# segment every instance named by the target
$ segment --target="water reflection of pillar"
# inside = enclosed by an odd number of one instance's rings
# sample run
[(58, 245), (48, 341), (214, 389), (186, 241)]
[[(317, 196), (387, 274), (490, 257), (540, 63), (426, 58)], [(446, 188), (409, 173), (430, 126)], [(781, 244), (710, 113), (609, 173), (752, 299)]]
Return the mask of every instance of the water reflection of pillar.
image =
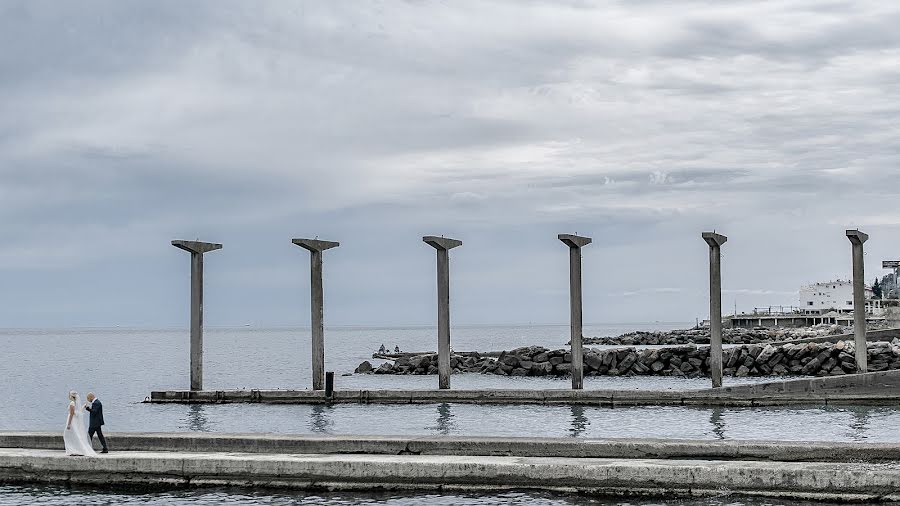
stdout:
[(310, 414), (310, 431), (316, 433), (328, 433), (328, 428), (332, 424), (329, 415), (332, 408), (329, 406), (316, 404), (312, 406)]
[(579, 437), (585, 432), (587, 427), (590, 423), (584, 412), (584, 406), (578, 405), (570, 405), (572, 419), (570, 432), (573, 437)]
[(442, 403), (437, 406), (438, 417), (437, 420), (437, 429), (440, 434), (445, 435), (449, 435), (455, 427), (453, 422), (454, 416), (452, 413), (450, 404), (446, 403)]
[(866, 406), (848, 406), (848, 410), (852, 413), (852, 420), (850, 425), (852, 441), (861, 441), (867, 438), (866, 433), (869, 427), (869, 420), (871, 408)]
[(713, 407), (710, 412), (710, 422), (712, 426), (712, 431), (716, 439), (725, 440), (725, 424), (722, 417), (725, 408), (719, 407)]
[(208, 432), (210, 431), (208, 419), (205, 414), (205, 407), (200, 404), (189, 404), (187, 416), (188, 428), (191, 431), (204, 432)]

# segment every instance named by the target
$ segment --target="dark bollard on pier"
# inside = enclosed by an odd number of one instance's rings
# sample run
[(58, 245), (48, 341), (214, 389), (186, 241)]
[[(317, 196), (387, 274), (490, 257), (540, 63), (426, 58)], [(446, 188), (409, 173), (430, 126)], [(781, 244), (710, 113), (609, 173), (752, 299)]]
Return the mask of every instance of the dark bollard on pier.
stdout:
[(310, 251), (311, 287), (311, 297), (310, 301), (311, 307), (312, 361), (312, 381), (314, 390), (323, 390), (325, 378), (324, 367), (324, 304), (323, 281), (323, 262), (322, 255), (323, 251), (340, 246), (338, 242), (310, 239), (294, 238), (291, 243)]
[(721, 245), (728, 241), (726, 236), (712, 232), (704, 232), (701, 237), (709, 244), (710, 320), (710, 371), (713, 388), (722, 387), (723, 366), (722, 354), (722, 321), (721, 298)]
[(567, 234), (559, 234), (557, 238), (569, 247), (570, 269), (570, 332), (572, 388), (578, 390), (583, 389), (583, 350), (582, 346), (583, 324), (583, 304), (582, 299), (581, 248), (591, 243), (591, 238)]
[(174, 240), (170, 243), (178, 248), (191, 253), (191, 268), (190, 351), (190, 390), (195, 391), (203, 390), (203, 258), (204, 253), (223, 248), (221, 244), (196, 241)]
[(325, 373), (325, 397), (329, 400), (333, 398), (334, 390), (334, 371), (329, 371)]
[(438, 324), (438, 363), (439, 389), (449, 389), (451, 372), (450, 365), (450, 321), (449, 298), (449, 250), (462, 245), (462, 241), (442, 237), (426, 236), (422, 240), (436, 249), (437, 265), (437, 302)]

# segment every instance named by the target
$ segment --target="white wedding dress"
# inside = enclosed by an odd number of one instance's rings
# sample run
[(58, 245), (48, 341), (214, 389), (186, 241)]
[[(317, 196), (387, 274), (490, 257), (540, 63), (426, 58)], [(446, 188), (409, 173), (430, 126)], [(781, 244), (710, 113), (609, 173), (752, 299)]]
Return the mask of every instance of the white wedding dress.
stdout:
[(63, 433), (66, 455), (91, 456), (95, 456), (96, 454), (88, 437), (87, 429), (84, 422), (84, 411), (80, 396), (76, 395), (75, 400), (70, 402), (66, 413), (66, 419), (68, 422), (69, 412), (69, 408), (74, 407), (74, 415), (73, 415), (70, 428), (65, 428)]

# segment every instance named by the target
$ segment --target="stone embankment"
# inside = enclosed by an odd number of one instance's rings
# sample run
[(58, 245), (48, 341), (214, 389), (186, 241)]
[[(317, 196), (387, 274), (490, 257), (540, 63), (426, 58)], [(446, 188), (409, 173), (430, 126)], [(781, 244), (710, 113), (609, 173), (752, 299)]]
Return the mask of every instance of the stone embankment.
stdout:
[[(710, 334), (708, 328), (665, 331), (638, 331), (626, 333), (615, 337), (584, 337), (582, 342), (586, 345), (635, 346), (656, 345), (710, 344)], [(723, 344), (756, 344), (824, 336), (845, 334), (853, 331), (842, 326), (825, 324), (802, 328), (779, 328), (769, 329), (757, 328), (753, 329), (737, 328), (723, 329)]]
[[(792, 375), (815, 376), (838, 375), (856, 372), (853, 342), (840, 341), (836, 343), (806, 343), (775, 345), (741, 345), (723, 350), (723, 373), (727, 376), (785, 376)], [(620, 348), (616, 349), (584, 349), (584, 373), (588, 376), (623, 376), (646, 375), (693, 377), (709, 376), (709, 347), (680, 346), (671, 348), (655, 349)], [(541, 347), (525, 347), (502, 353), (497, 357), (483, 357), (473, 354), (466, 356), (451, 356), (451, 368), (454, 373), (477, 373), (510, 376), (568, 376), (571, 368), (571, 354), (563, 349), (551, 350)], [(366, 360), (354, 371), (358, 373), (421, 375), (437, 374), (437, 355), (429, 354), (413, 357), (406, 357), (384, 363), (375, 368)], [(868, 367), (870, 372), (900, 369), (900, 340), (896, 339), (892, 343), (884, 342), (868, 343)]]

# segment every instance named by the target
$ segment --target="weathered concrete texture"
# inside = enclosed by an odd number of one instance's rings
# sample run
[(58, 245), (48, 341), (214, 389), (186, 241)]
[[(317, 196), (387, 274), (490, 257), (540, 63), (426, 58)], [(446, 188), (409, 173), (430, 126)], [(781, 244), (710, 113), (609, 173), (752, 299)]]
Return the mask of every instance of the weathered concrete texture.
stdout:
[(450, 319), (449, 296), (449, 250), (462, 245), (462, 241), (448, 238), (433, 236), (424, 236), (423, 241), (436, 249), (437, 297), (438, 343), (438, 363), (439, 389), (450, 389)]
[[(868, 235), (858, 230), (846, 230), (846, 234), (852, 245), (853, 296), (855, 345), (859, 348), (864, 347), (866, 342), (865, 286), (864, 263), (864, 256), (863, 245), (868, 239)], [(868, 372), (866, 354), (859, 354), (856, 358), (857, 370), (861, 372)]]
[(709, 246), (709, 277), (710, 289), (709, 293), (710, 309), (710, 347), (709, 360), (710, 374), (713, 387), (720, 387), (722, 383), (723, 370), (722, 339), (721, 282), (721, 245), (727, 241), (727, 237), (713, 232), (703, 232), (702, 237)]
[(300, 489), (360, 489), (415, 490), (452, 489), (482, 490), (529, 489), (577, 491), (608, 495), (696, 496), (719, 495), (725, 492), (795, 498), (859, 500), (892, 500), (900, 498), (900, 468), (892, 464), (694, 460), (422, 455), (353, 455), (154, 452), (116, 452), (96, 458), (73, 458), (52, 450), (0, 449), (0, 481), (9, 482), (112, 484), (155, 484), (159, 485), (269, 487)]
[(312, 381), (314, 390), (323, 390), (325, 386), (324, 355), (324, 304), (323, 281), (323, 262), (322, 255), (323, 251), (340, 246), (338, 242), (311, 239), (295, 238), (292, 243), (305, 249), (310, 252), (311, 324), (311, 343)]
[(181, 391), (159, 391), (151, 393), (151, 403), (220, 403), (243, 402), (288, 403), (304, 404), (333, 402), (338, 403), (392, 403), (415, 404), (449, 402), (455, 403), (498, 404), (573, 404), (607, 406), (650, 405), (692, 405), (727, 406), (861, 404), (894, 405), (900, 403), (900, 370), (850, 375), (780, 381), (748, 385), (698, 390), (669, 390), (663, 391), (641, 390), (395, 390), (336, 390), (332, 400), (327, 400), (322, 391), (269, 390), (205, 391), (201, 392)]
[(204, 269), (203, 256), (206, 252), (222, 249), (222, 244), (196, 241), (174, 240), (170, 244), (191, 254), (191, 288), (190, 331), (190, 390), (202, 390), (203, 370), (203, 274)]
[[(801, 442), (765, 441), (737, 441), (629, 438), (607, 439), (482, 437), (324, 435), (221, 434), (217, 433), (115, 433), (107, 436), (116, 451), (155, 451), (296, 454), (324, 454), (441, 455), (596, 458), (708, 459), (713, 460), (764, 460), (786, 462), (888, 462), (900, 460), (900, 443)], [(58, 433), (36, 432), (0, 432), (0, 448), (64, 450), (64, 442)]]
[(583, 328), (582, 277), (582, 261), (581, 248), (591, 243), (592, 238), (568, 234), (559, 234), (557, 238), (569, 247), (569, 254), (570, 316), (570, 342), (571, 348), (570, 373), (573, 389), (583, 389), (584, 366), (582, 344)]

